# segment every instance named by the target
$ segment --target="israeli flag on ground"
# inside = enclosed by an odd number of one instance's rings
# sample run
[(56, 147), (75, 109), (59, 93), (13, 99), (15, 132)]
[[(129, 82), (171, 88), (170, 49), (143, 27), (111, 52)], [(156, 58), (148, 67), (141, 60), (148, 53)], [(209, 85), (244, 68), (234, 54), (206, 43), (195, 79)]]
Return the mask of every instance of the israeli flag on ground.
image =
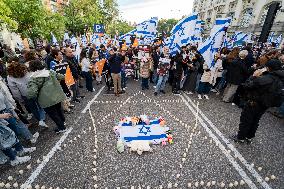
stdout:
[(171, 33), (170, 40), (168, 46), (172, 55), (174, 55), (178, 52), (180, 51), (182, 46), (194, 41), (194, 37), (197, 19), (197, 13), (193, 13), (193, 14), (189, 16), (184, 18), (181, 20), (172, 28)]
[(147, 141), (155, 143), (160, 143), (163, 139), (167, 138), (166, 133), (169, 129), (168, 127), (162, 126), (159, 124), (159, 120), (157, 118), (156, 120), (152, 120), (149, 125), (144, 124), (140, 124), (133, 127), (131, 123), (123, 123), (119, 125), (120, 139), (125, 142), (128, 143), (139, 140)]
[(158, 19), (157, 17), (154, 17), (149, 20), (147, 20), (137, 25), (136, 28), (137, 31), (136, 32), (139, 37), (144, 39), (144, 43), (147, 44), (145, 43), (149, 44), (149, 42), (151, 43), (155, 39), (157, 35), (157, 31)]
[(52, 39), (52, 44), (54, 45), (58, 45), (57, 39), (56, 38), (53, 33), (51, 33)]
[(205, 62), (209, 67), (210, 68), (214, 66), (214, 56), (222, 46), (226, 32), (231, 20), (230, 18), (219, 18), (221, 19), (216, 19), (216, 22), (212, 29), (210, 33), (210, 35), (203, 44), (199, 47), (199, 51), (202, 55), (205, 61)]

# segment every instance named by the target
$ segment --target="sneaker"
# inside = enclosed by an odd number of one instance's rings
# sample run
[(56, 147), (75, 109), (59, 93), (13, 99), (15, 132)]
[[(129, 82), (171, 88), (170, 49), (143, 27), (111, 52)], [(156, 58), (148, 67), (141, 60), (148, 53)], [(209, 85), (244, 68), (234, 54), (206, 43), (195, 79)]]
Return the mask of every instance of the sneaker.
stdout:
[(80, 103), (80, 100), (76, 99), (72, 101), (75, 103)]
[(159, 94), (156, 92), (154, 92), (154, 95), (157, 96)]
[(198, 99), (201, 100), (202, 98), (201, 94), (198, 94)]
[(33, 136), (33, 138), (29, 141), (33, 144), (35, 144), (36, 143), (39, 136), (39, 133), (37, 131)]
[(27, 119), (27, 120), (31, 120), (33, 116), (33, 114), (28, 114)]
[(66, 132), (66, 129), (61, 130), (59, 129), (55, 129), (56, 134), (58, 134)]
[(186, 94), (190, 95), (194, 94), (193, 93), (189, 91), (184, 93), (186, 93)]
[(23, 148), (23, 150), (18, 152), (17, 153), (18, 156), (22, 156), (28, 153), (32, 153), (32, 152), (36, 151), (36, 147), (33, 147), (29, 148)]
[(11, 161), (10, 160), (11, 166), (14, 166), (25, 163), (31, 160), (31, 157), (29, 156), (20, 157), (16, 156), (15, 160)]
[(208, 95), (203, 95), (203, 96), (206, 100), (210, 100), (209, 99)]
[(156, 86), (153, 86), (153, 88), (156, 88)]
[(235, 106), (237, 104), (233, 103), (232, 102), (232, 106)]
[(246, 138), (245, 140), (247, 144), (251, 144), (253, 140), (252, 138), (250, 139)]
[(209, 91), (216, 93), (217, 93), (217, 90), (216, 89), (212, 89)]
[(174, 96), (175, 95), (179, 95), (180, 93), (177, 91), (173, 91)]
[(166, 94), (164, 90), (159, 91), (163, 94)]
[(229, 137), (233, 140), (235, 140), (233, 141), (239, 143), (243, 143), (246, 141), (242, 139), (239, 139), (237, 135), (237, 134), (235, 134)]
[(84, 99), (86, 97), (84, 96), (78, 96), (79, 99)]
[(39, 122), (39, 126), (43, 127), (48, 128), (48, 124), (47, 126), (46, 123), (42, 120), (40, 121)]

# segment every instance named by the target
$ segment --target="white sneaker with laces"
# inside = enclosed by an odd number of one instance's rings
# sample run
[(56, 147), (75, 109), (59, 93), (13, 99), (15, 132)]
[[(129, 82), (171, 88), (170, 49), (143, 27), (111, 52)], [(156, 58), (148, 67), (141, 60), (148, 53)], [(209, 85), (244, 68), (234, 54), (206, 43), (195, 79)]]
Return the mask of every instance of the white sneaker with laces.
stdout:
[(22, 156), (25, 154), (34, 152), (36, 149), (36, 147), (32, 147), (30, 148), (23, 148), (23, 150), (19, 152), (17, 152), (17, 155)]
[(198, 99), (201, 100), (202, 98), (202, 97), (199, 93), (198, 95)]
[(47, 128), (50, 126), (46, 125), (46, 123), (42, 120), (40, 121), (39, 122), (39, 126)]
[(25, 163), (31, 160), (31, 157), (29, 156), (20, 157), (16, 156), (15, 160), (11, 161), (10, 162), (11, 166), (14, 166)]
[(206, 100), (210, 100), (209, 99), (208, 95), (204, 95), (204, 97)]
[(34, 137), (30, 140), (32, 144), (36, 143), (39, 136), (39, 133), (37, 132), (32, 136)]
[(193, 93), (189, 91), (184, 93), (186, 93), (186, 94), (190, 95), (194, 94)]

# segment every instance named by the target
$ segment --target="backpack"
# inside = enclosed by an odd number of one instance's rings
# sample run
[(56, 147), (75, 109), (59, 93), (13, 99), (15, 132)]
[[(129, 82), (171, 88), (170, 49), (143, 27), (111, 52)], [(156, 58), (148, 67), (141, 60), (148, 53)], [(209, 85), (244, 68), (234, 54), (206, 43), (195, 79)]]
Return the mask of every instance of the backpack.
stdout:
[(273, 79), (273, 82), (268, 89), (268, 90), (261, 95), (261, 99), (264, 106), (265, 105), (267, 107), (280, 107), (281, 105), (284, 101), (284, 85), (280, 78), (276, 76), (272, 75), (268, 75)]

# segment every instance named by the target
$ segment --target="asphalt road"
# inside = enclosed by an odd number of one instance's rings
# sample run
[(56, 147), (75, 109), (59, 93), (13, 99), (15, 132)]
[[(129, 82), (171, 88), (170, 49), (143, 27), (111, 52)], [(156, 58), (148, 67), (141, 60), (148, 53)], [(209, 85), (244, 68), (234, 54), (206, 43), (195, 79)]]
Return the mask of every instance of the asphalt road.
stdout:
[[(230, 135), (237, 131), (238, 127), (239, 117), (241, 111), (238, 107), (220, 102), (220, 98), (211, 93), (210, 100), (197, 101), (196, 95), (171, 95), (169, 87), (165, 95), (153, 96), (153, 90), (141, 91), (139, 83), (134, 81), (129, 83), (126, 93), (118, 97), (111, 95), (106, 95), (102, 86), (96, 86), (96, 93), (86, 93), (86, 98), (74, 108), (74, 113), (66, 116), (68, 132), (58, 135), (54, 134), (52, 130), (54, 124), (49, 120), (50, 130), (40, 132), (39, 142), (35, 145), (38, 150), (33, 153), (31, 162), (15, 167), (0, 165), (0, 188), (2, 182), (7, 186), (17, 183), (19, 188), (29, 188), (29, 184), (34, 188), (49, 188), (86, 189), (97, 188), (104, 189), (129, 188), (180, 188), (234, 188), (263, 188), (284, 189), (284, 149), (283, 145), (284, 133), (284, 122), (267, 113), (262, 118), (257, 132), (257, 136), (251, 145), (244, 145), (236, 144), (229, 139)], [(145, 152), (141, 156), (127, 150), (120, 155), (116, 150), (116, 138), (112, 129), (123, 116), (133, 116), (142, 114), (163, 116), (173, 132), (174, 144), (165, 146), (155, 145), (152, 152)], [(33, 132), (40, 129), (32, 128)], [(18, 174), (21, 169), (24, 174)]]

